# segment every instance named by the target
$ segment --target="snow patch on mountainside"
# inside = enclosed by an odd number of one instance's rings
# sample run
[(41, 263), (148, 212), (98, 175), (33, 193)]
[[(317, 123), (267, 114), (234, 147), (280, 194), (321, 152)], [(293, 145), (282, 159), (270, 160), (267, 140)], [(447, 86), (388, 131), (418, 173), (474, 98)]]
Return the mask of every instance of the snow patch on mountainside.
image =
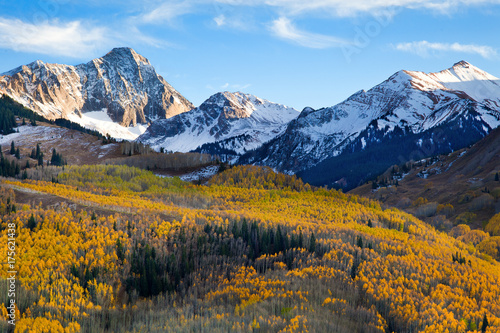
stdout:
[[(178, 176), (181, 180), (188, 182), (192, 182), (202, 180), (206, 180), (212, 177), (218, 173), (220, 166), (216, 165), (210, 165), (212, 166), (207, 166), (195, 171), (191, 172)], [(167, 175), (161, 174), (155, 174), (158, 176), (164, 178), (174, 178), (174, 176)]]
[(86, 128), (96, 130), (105, 135), (109, 135), (114, 138), (128, 140), (134, 140), (146, 131), (147, 126), (139, 124), (135, 126), (124, 127), (114, 122), (109, 116), (106, 109), (83, 113), (81, 116), (74, 113), (68, 115), (68, 119)]
[(218, 171), (220, 167), (216, 165), (211, 165), (213, 166), (208, 166), (196, 171), (180, 176), (181, 180), (189, 182), (198, 181), (201, 179), (207, 179), (217, 174)]

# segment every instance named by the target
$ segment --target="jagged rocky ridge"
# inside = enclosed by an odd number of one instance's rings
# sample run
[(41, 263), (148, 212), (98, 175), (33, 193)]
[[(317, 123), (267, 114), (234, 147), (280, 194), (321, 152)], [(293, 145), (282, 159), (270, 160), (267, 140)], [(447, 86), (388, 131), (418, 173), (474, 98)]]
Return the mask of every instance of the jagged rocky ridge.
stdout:
[(194, 106), (159, 75), (146, 58), (138, 54), (132, 48), (115, 48), (103, 57), (75, 66), (45, 63), (39, 60), (0, 75), (0, 94), (6, 94), (25, 106), (30, 108), (49, 119), (66, 118), (89, 127), (96, 127), (103, 132), (99, 122), (105, 120), (117, 123), (125, 127), (148, 123), (158, 119), (167, 118), (191, 110)]
[(221, 92), (212, 96), (195, 109), (168, 119), (159, 120), (153, 123), (137, 140), (150, 145), (157, 150), (163, 148), (168, 151), (179, 151), (184, 152), (196, 150), (202, 152), (223, 155), (238, 156), (248, 150), (256, 148), (280, 134), (291, 120), (298, 116), (299, 112), (291, 108), (264, 100), (251, 95), (240, 93)]

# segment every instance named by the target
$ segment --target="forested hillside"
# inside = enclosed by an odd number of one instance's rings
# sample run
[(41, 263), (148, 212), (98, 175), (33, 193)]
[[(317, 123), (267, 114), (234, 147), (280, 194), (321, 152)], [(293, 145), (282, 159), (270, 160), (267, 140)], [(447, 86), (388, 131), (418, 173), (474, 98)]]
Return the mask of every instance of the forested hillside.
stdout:
[[(55, 166), (43, 174), (46, 180), (3, 180), (0, 193), (1, 243), (5, 245), (14, 225), (16, 242), (17, 300), (18, 307), (16, 332), (373, 332), (500, 332), (500, 264), (474, 247), (435, 230), (414, 217), (395, 209), (382, 209), (378, 202), (332, 190), (312, 188), (294, 177), (274, 173), (270, 168), (234, 167), (216, 176), (205, 186), (192, 185), (175, 178), (160, 178), (147, 171), (128, 166)], [(0, 301), (7, 305), (7, 281), (1, 278)], [(12, 330), (6, 321), (6, 305), (1, 305), (3, 331)], [(2, 263), (2, 276), (7, 275), (7, 265)]]
[(500, 242), (499, 238), (500, 234), (500, 128), (496, 128), (486, 137), (470, 147), (447, 154), (393, 166), (372, 181), (351, 191), (352, 194), (360, 195), (381, 201), (384, 205), (397, 207), (411, 213), (430, 225), (480, 249), (500, 261)]

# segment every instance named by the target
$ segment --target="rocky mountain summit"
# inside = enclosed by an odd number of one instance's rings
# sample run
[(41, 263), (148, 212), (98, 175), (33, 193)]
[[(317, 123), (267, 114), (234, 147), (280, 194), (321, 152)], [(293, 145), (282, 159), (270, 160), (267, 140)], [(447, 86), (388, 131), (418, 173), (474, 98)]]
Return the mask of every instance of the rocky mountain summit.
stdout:
[(8, 95), (18, 102), (50, 119), (65, 118), (90, 126), (84, 117), (86, 113), (97, 112), (102, 114), (91, 114), (96, 121), (105, 119), (125, 127), (140, 124), (147, 124), (157, 119), (164, 119), (191, 110), (194, 106), (158, 74), (148, 60), (130, 48), (115, 48), (104, 56), (76, 66), (45, 63), (39, 60), (4, 73), (0, 75), (0, 93)]
[(222, 144), (227, 153), (234, 155), (243, 154), (246, 150), (255, 149), (281, 133), (289, 122), (298, 116), (299, 112), (291, 108), (262, 99), (249, 94), (239, 93), (221, 92), (210, 97), (197, 108), (168, 119), (159, 120), (153, 123), (144, 134), (139, 137), (138, 141), (149, 144), (157, 150), (161, 148), (168, 150), (185, 152), (194, 150), (204, 145), (204, 152), (209, 153), (220, 154), (222, 150), (215, 149)]

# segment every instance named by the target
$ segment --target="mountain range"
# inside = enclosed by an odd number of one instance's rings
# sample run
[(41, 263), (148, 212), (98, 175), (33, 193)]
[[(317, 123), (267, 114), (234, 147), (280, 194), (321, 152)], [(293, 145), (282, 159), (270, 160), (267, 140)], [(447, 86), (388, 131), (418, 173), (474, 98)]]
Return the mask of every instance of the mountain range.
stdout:
[(401, 70), (367, 91), (361, 90), (337, 105), (319, 109), (305, 108), (302, 112), (243, 93), (220, 92), (210, 97), (197, 108), (158, 75), (148, 60), (129, 48), (116, 48), (103, 57), (78, 66), (47, 64), (37, 61), (0, 75), (0, 94), (6, 94), (22, 104), (49, 118), (63, 117), (119, 138), (134, 139), (160, 150), (188, 152), (194, 151), (218, 155), (232, 163), (266, 165), (285, 173), (298, 175), (311, 184), (351, 189), (386, 170), (391, 165), (461, 149), (476, 142), (500, 125), (500, 80), (463, 60), (448, 69), (435, 73)]
[(500, 88), (499, 79), (462, 60), (445, 71), (429, 74), (412, 71), (399, 71), (380, 84), (367, 91), (362, 90), (335, 106), (316, 110), (309, 108), (304, 109), (298, 118), (290, 122), (283, 134), (254, 151), (242, 156), (240, 163), (265, 164), (285, 173), (296, 173), (312, 184), (352, 188), (383, 171), (390, 165), (462, 148), (479, 140), (500, 124)]

